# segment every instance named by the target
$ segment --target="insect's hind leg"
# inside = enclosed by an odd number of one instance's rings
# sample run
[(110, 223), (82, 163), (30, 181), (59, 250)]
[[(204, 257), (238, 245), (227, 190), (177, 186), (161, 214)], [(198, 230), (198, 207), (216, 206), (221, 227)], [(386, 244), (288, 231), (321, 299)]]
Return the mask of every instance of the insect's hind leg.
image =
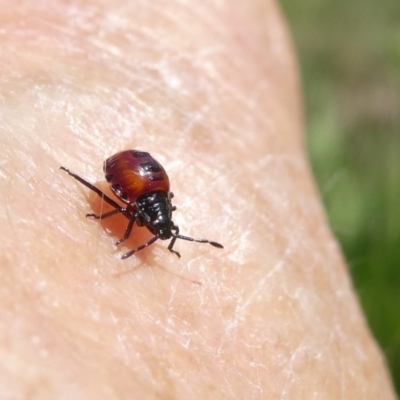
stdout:
[[(121, 208), (121, 206), (105, 194), (99, 189), (95, 186), (78, 175), (72, 172), (66, 168), (62, 166), (61, 165), (60, 169), (66, 172), (75, 179), (88, 188), (94, 192), (102, 199), (109, 204), (115, 208), (121, 210), (117, 212), (119, 212), (123, 213), (126, 217), (130, 219), (131, 217), (130, 213), (125, 209)], [(93, 219), (97, 217), (94, 217), (95, 213), (94, 215), (93, 213)], [(88, 215), (92, 216), (92, 213)]]
[(120, 258), (125, 259), (131, 256), (138, 251), (139, 251), (147, 247), (153, 243), (157, 240), (159, 239), (157, 238), (159, 237), (155, 236), (154, 237), (144, 244), (138, 247), (137, 248), (126, 253)]
[(90, 213), (86, 214), (86, 217), (103, 220), (104, 219), (117, 214), (120, 213), (124, 213), (127, 211), (126, 208), (122, 208), (120, 207), (111, 211), (101, 214), (97, 215), (99, 214)]

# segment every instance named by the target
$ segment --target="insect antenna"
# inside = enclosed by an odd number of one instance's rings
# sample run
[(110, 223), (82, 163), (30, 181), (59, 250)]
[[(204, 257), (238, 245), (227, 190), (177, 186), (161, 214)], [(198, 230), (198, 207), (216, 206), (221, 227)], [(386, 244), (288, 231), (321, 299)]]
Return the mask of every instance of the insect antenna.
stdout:
[(173, 234), (173, 237), (177, 239), (181, 239), (183, 240), (201, 243), (208, 243), (213, 246), (219, 248), (224, 248), (222, 245), (216, 242), (205, 239), (188, 237), (189, 236), (185, 236), (178, 234)]

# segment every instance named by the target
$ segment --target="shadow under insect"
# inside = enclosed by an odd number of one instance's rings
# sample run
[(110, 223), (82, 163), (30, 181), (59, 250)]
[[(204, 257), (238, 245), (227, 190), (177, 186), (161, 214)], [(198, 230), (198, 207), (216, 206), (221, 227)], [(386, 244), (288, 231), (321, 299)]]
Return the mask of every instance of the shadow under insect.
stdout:
[[(148, 242), (153, 236), (147, 229), (144, 229), (136, 224), (133, 224), (131, 232), (125, 240), (122, 240), (126, 234), (127, 229), (130, 219), (130, 215), (122, 213), (116, 213), (105, 218), (96, 218), (96, 216), (106, 215), (116, 209), (116, 208), (107, 203), (102, 197), (98, 196), (92, 190), (88, 196), (88, 200), (91, 211), (86, 214), (87, 220), (93, 220), (93, 223), (99, 223), (106, 233), (114, 239), (114, 243), (118, 250), (121, 251), (125, 248), (132, 250), (136, 249), (141, 245)], [(102, 182), (97, 182), (96, 185), (107, 197), (113, 199), (113, 194), (106, 183)], [(123, 208), (124, 205), (117, 203), (119, 207)], [(137, 254), (140, 255), (145, 255), (143, 251)]]

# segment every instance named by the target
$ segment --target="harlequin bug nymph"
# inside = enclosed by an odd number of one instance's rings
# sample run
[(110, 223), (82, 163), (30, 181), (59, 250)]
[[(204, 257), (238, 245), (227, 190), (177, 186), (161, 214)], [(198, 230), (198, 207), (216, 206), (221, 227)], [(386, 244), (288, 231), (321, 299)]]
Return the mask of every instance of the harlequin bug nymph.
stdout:
[(94, 192), (115, 209), (99, 215), (90, 213), (85, 216), (97, 219), (104, 219), (120, 213), (124, 215), (129, 221), (123, 237), (117, 241), (116, 246), (129, 238), (134, 224), (146, 227), (154, 236), (144, 244), (124, 254), (121, 259), (125, 259), (152, 244), (159, 239), (166, 240), (171, 239), (167, 249), (180, 257), (179, 253), (173, 249), (176, 240), (180, 239), (202, 243), (207, 243), (218, 248), (223, 248), (222, 244), (204, 239), (197, 239), (179, 234), (179, 227), (172, 222), (172, 213), (177, 208), (171, 204), (173, 194), (170, 190), (169, 178), (163, 167), (149, 153), (136, 150), (128, 150), (117, 153), (106, 160), (103, 166), (105, 177), (112, 191), (117, 198), (127, 206), (123, 207), (106, 195), (99, 189), (81, 177), (71, 172), (66, 167), (59, 167), (71, 176)]

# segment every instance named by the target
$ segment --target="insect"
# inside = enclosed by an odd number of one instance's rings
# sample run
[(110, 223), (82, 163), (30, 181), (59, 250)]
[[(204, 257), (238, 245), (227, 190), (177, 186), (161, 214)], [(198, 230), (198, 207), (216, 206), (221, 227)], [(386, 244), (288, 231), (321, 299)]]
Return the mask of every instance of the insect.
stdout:
[(87, 187), (109, 204), (115, 208), (110, 211), (99, 215), (90, 213), (85, 216), (101, 220), (122, 213), (129, 221), (124, 234), (115, 244), (118, 245), (128, 239), (135, 223), (139, 226), (146, 227), (154, 236), (149, 240), (135, 249), (123, 254), (122, 259), (126, 259), (135, 253), (149, 246), (158, 240), (170, 240), (168, 250), (180, 257), (179, 253), (173, 249), (177, 239), (181, 239), (201, 243), (207, 243), (218, 248), (223, 248), (222, 244), (204, 239), (197, 239), (179, 234), (179, 227), (172, 222), (172, 212), (176, 210), (171, 201), (174, 195), (170, 190), (170, 185), (168, 176), (162, 165), (158, 162), (147, 152), (136, 150), (126, 150), (113, 155), (104, 162), (103, 171), (112, 191), (117, 198), (127, 206), (123, 207), (105, 194), (95, 186), (78, 175), (71, 172), (63, 166), (59, 167), (75, 179)]

